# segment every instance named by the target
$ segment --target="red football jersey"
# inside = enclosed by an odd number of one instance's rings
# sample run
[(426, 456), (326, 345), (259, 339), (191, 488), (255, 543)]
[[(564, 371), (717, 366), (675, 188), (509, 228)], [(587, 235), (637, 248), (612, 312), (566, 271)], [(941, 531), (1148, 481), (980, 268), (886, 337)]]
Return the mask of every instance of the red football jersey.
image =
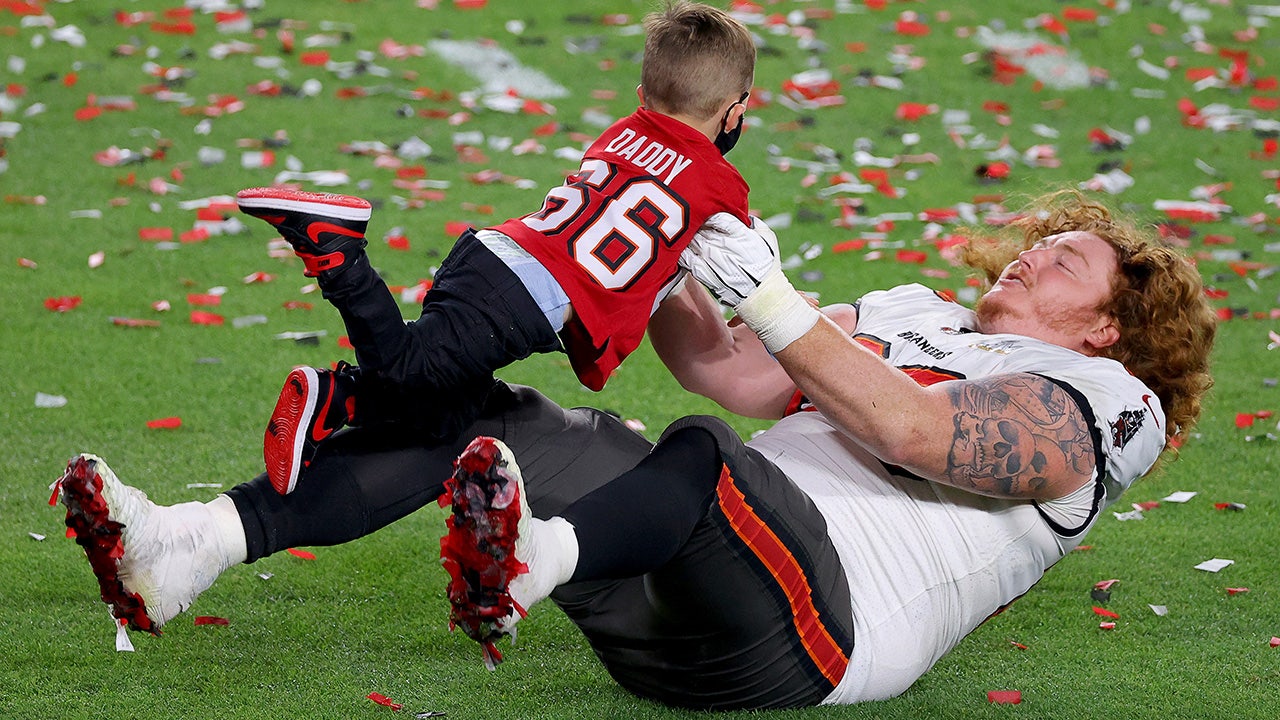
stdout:
[(711, 141), (695, 129), (667, 116), (641, 108), (609, 127), (586, 152), (579, 172), (548, 193), (540, 210), (492, 228), (509, 236), (547, 268), (569, 297), (575, 315), (562, 334), (570, 361), (581, 382), (593, 390), (601, 390), (613, 370), (639, 345), (661, 290), (676, 276), (679, 256), (708, 217), (718, 212), (728, 212), (748, 223), (748, 186), (738, 171), (724, 159)]

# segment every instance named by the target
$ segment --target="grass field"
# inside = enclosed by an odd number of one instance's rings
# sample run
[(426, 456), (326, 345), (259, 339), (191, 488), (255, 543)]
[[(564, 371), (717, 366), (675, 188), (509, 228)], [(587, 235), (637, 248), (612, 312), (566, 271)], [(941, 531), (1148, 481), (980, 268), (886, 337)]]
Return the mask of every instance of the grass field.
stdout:
[[(462, 223), (484, 225), (531, 211), (575, 163), (557, 156), (634, 108), (641, 38), (636, 26), (649, 4), (628, 0), (460, 3), (455, 2), (266, 0), (248, 16), (259, 32), (173, 2), (82, 2), (0, 2), (2, 167), (0, 178), (0, 364), (8, 389), (0, 399), (0, 718), (363, 718), (391, 712), (365, 698), (377, 691), (405, 705), (400, 715), (441, 710), (453, 718), (668, 718), (689, 715), (635, 699), (613, 685), (573, 627), (550, 604), (536, 609), (498, 672), (485, 672), (474, 643), (446, 632), (442, 573), (436, 566), (441, 513), (432, 507), (358, 543), (313, 550), (314, 562), (283, 554), (229, 572), (158, 637), (134, 635), (135, 653), (115, 653), (112, 628), (80, 549), (63, 537), (62, 512), (47, 505), (48, 487), (74, 453), (91, 450), (161, 504), (200, 499), (259, 473), (261, 429), (290, 367), (351, 358), (337, 314), (306, 287), (298, 260), (271, 255), (266, 226), (198, 225), (196, 202), (274, 180), (280, 171), (347, 173), (338, 190), (377, 201), (369, 253), (392, 286), (428, 279)], [(905, 281), (967, 293), (965, 279), (929, 239), (955, 231), (916, 219), (926, 209), (986, 206), (1123, 170), (1133, 185), (1106, 199), (1164, 230), (1196, 258), (1223, 316), (1215, 358), (1216, 389), (1179, 459), (1129, 492), (1131, 502), (1158, 501), (1179, 489), (1199, 493), (1187, 504), (1162, 503), (1137, 521), (1103, 517), (1082, 550), (1063, 560), (1023, 599), (976, 631), (901, 698), (860, 706), (776, 713), (770, 717), (1271, 718), (1280, 708), (1280, 572), (1276, 561), (1278, 357), (1267, 332), (1278, 330), (1276, 102), (1280, 20), (1241, 2), (893, 2), (767, 2), (751, 123), (731, 158), (752, 185), (752, 207), (778, 229), (797, 285), (832, 303)], [(563, 404), (603, 406), (658, 433), (673, 418), (714, 408), (681, 392), (646, 346), (599, 395), (580, 388), (562, 357), (534, 357), (502, 375), (538, 387)], [(501, 76), (510, 83), (527, 67), (566, 92), (510, 113), (488, 107), (479, 81), (426, 46), (437, 40), (489, 41), (512, 56)], [(394, 169), (349, 145), (376, 142), (395, 147), (416, 136), (433, 150)], [(979, 42), (983, 29), (1035, 39), (1030, 55), (996, 63)], [(1156, 203), (1215, 200), (1230, 206), (1212, 219), (1168, 214)], [(838, 180), (888, 185), (889, 192), (828, 193)], [(1020, 689), (1019, 707), (988, 705), (987, 690)], [(246, 167), (265, 141), (276, 154), (273, 167)], [(888, 168), (857, 164), (858, 153), (906, 160)], [(843, 224), (841, 203), (883, 223)], [(1118, 578), (1105, 604), (1090, 597), (1095, 582)], [(1216, 575), (1193, 567), (1213, 557), (1236, 561)], [(1100, 630), (1097, 604), (1120, 615), (1115, 630)], [(112, 147), (137, 160), (117, 165), (95, 158)], [(1005, 179), (979, 178), (978, 168), (1007, 162)], [(277, 339), (284, 332), (322, 332), (317, 342)], [(228, 618), (228, 626), (195, 626), (196, 614)], [(287, 54), (276, 30), (291, 30), (297, 47)], [(380, 241), (400, 227), (408, 250)], [(219, 315), (222, 324), (197, 324), (193, 311)], [(151, 429), (147, 424), (180, 417), (179, 428)], [(734, 418), (744, 435), (762, 425)], [(161, 227), (173, 239), (143, 239)]]

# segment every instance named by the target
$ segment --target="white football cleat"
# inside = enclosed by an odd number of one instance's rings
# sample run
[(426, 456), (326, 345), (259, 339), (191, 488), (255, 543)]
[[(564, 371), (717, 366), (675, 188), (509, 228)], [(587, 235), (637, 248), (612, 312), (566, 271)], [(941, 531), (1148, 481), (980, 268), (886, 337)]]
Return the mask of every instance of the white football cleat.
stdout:
[(499, 440), (484, 436), (476, 438), (457, 459), (453, 476), (447, 482), (439, 504), (452, 506), (452, 513), (447, 519), (448, 532), (441, 540), (441, 561), (450, 577), (446, 592), (451, 603), (450, 628), (459, 627), (481, 646), (485, 666), (493, 670), (503, 659), (494, 642), (503, 635), (516, 636), (515, 624), (527, 614), (527, 608), (547, 597), (557, 585), (570, 579), (578, 558), (577, 544), (572, 525), (558, 517), (545, 521), (531, 515), (520, 470), (510, 449)]
[(123, 484), (99, 457), (83, 453), (71, 460), (60, 482), (60, 499), (67, 509), (66, 525), (76, 533), (76, 542), (84, 548), (100, 586), (101, 599), (108, 605), (113, 616), (133, 629), (158, 634), (164, 624), (188, 608), (199, 594), (208, 588), (221, 573), (235, 562), (221, 540), (213, 511), (204, 503), (190, 502), (172, 506), (157, 506), (139, 489)]

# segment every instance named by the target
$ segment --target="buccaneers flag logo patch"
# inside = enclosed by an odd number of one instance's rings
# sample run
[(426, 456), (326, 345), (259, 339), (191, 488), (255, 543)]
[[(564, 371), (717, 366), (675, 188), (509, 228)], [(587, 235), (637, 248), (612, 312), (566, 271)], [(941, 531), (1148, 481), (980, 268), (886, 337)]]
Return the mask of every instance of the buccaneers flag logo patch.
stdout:
[(1117, 449), (1121, 449), (1136, 435), (1142, 424), (1146, 414), (1143, 409), (1122, 411), (1116, 419), (1110, 424), (1113, 446)]

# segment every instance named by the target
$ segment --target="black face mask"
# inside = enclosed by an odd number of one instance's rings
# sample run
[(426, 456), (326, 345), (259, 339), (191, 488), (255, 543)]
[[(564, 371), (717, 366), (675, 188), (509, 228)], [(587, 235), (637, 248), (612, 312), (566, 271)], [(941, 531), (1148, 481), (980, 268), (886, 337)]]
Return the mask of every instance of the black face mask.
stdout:
[[(720, 152), (722, 156), (728, 153), (736, 144), (741, 134), (745, 114), (740, 117), (738, 122), (733, 129), (724, 129), (718, 134), (714, 141), (714, 145)], [(749, 95), (749, 91), (744, 93), (736, 104), (741, 104), (745, 103)], [(732, 111), (732, 105), (726, 112), (722, 123), (727, 123), (728, 114)]]

